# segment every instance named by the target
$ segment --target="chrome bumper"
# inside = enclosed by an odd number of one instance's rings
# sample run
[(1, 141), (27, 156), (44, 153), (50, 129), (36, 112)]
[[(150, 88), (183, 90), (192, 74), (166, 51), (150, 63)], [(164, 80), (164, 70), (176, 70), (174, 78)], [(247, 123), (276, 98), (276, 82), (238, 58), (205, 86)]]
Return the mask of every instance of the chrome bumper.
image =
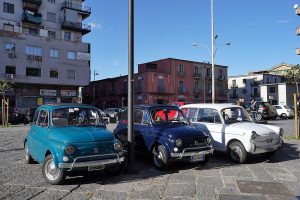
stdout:
[[(72, 163), (60, 163), (59, 162), (58, 167), (62, 169), (68, 169), (65, 171), (71, 171), (75, 168), (90, 167), (102, 165), (115, 164), (119, 163), (124, 162), (125, 159), (122, 155), (122, 157), (117, 154), (102, 154), (104, 155), (88, 156), (76, 157)], [(88, 161), (78, 162), (79, 159), (96, 158), (102, 157), (106, 157), (108, 156), (112, 156), (117, 158), (107, 159), (105, 159), (92, 161)]]
[(279, 143), (276, 144), (271, 146), (261, 146), (257, 147), (256, 145), (252, 143), (253, 147), (252, 147), (254, 151), (253, 150), (253, 154), (258, 154), (268, 152), (274, 151), (281, 147), (282, 147), (283, 143), (284, 142), (280, 139)]
[[(201, 148), (197, 147), (195, 148), (188, 148), (184, 149), (181, 153), (171, 153), (171, 158), (182, 159), (184, 157), (190, 157), (196, 155), (203, 155), (212, 154), (214, 150), (212, 149), (214, 148), (212, 148), (208, 150), (200, 150), (202, 149), (206, 149), (209, 147), (203, 147)], [(185, 151), (190, 151), (188, 152)]]

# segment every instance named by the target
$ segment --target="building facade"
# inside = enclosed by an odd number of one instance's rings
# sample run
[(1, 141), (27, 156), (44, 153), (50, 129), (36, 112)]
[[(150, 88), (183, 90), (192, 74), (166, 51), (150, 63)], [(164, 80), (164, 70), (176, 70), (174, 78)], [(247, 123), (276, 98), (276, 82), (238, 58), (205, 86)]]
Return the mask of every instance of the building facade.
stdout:
[(282, 76), (269, 74), (265, 74), (261, 73), (263, 74), (253, 74), (237, 76), (232, 76), (228, 78), (228, 91), (229, 89), (228, 96), (229, 102), (233, 102), (232, 103), (236, 102), (239, 98), (243, 98), (246, 102), (250, 102), (253, 98), (257, 99), (261, 99), (262, 94), (260, 89), (260, 85), (265, 84), (277, 83), (281, 83), (283, 80)]
[[(135, 104), (168, 104), (174, 102), (186, 102), (190, 103), (203, 102), (211, 102), (211, 82), (212, 77), (211, 72), (211, 64), (171, 58), (167, 58), (138, 65), (138, 72), (134, 76), (134, 100)], [(88, 98), (87, 103), (91, 103), (101, 108), (127, 106), (128, 84), (127, 76), (118, 77), (91, 82), (90, 86), (85, 91)], [(227, 66), (215, 65), (216, 102), (227, 102)]]
[(1, 12), (0, 23), (0, 50), (1, 54), (0, 65), (0, 80), (8, 80), (14, 82), (14, 88), (6, 93), (9, 98), (12, 106), (21, 107), (34, 107), (43, 103), (56, 102), (71, 102), (77, 99), (79, 87), (88, 85), (90, 80), (90, 44), (82, 42), (82, 37), (91, 31), (91, 27), (83, 24), (81, 22), (91, 14), (91, 9), (82, 5), (83, 0), (74, 0), (70, 1), (58, 0), (0, 0), (0, 8)]

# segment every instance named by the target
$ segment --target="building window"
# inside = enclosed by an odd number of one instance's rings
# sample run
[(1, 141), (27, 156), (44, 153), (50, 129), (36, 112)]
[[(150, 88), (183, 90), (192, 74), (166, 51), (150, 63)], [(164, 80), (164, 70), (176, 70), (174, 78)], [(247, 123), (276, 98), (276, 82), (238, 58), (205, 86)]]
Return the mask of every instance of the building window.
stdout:
[(201, 68), (198, 66), (194, 66), (194, 73), (195, 75), (199, 75), (201, 72)]
[(58, 78), (58, 69), (50, 69), (50, 78)]
[(68, 79), (75, 79), (75, 70), (69, 70), (67, 71), (68, 75)]
[(223, 71), (221, 70), (219, 70), (219, 79), (222, 79), (223, 77)]
[(194, 88), (195, 92), (199, 92), (200, 88), (200, 84), (199, 83), (201, 82), (196, 81), (198, 82), (194, 82)]
[(16, 45), (14, 44), (6, 43), (5, 48), (7, 53), (8, 52), (15, 52), (16, 50)]
[(236, 86), (236, 80), (232, 80), (232, 86)]
[(56, 37), (56, 32), (54, 31), (48, 31), (48, 38), (53, 39), (57, 38)]
[(247, 80), (245, 78), (244, 80), (243, 78), (243, 82), (245, 85)]
[(59, 51), (56, 49), (50, 49), (50, 57), (53, 58), (58, 58), (59, 54)]
[(48, 12), (47, 13), (47, 20), (51, 22), (56, 22), (56, 13)]
[(14, 14), (14, 4), (12, 4), (4, 2), (3, 5), (3, 12), (7, 13)]
[(16, 67), (14, 66), (6, 66), (6, 71), (5, 69), (6, 74), (16, 74)]
[(270, 80), (268, 76), (267, 78), (267, 84), (271, 83), (270, 82)]
[(179, 81), (179, 93), (184, 93), (185, 92), (184, 83), (183, 81)]
[(3, 24), (3, 29), (4, 31), (8, 31), (13, 32), (14, 30), (14, 25), (8, 24)]
[(75, 52), (67, 52), (67, 59), (74, 60), (75, 58)]
[(207, 68), (207, 77), (211, 77), (211, 68)]
[(41, 77), (41, 69), (39, 68), (31, 68), (27, 67), (26, 70), (26, 76)]
[(161, 76), (159, 76), (158, 79), (158, 88), (159, 92), (163, 92), (164, 90), (164, 78)]
[(55, 3), (55, 0), (48, 0), (49, 3)]
[(247, 90), (245, 89), (243, 89), (243, 94), (247, 94)]
[(40, 47), (26, 46), (26, 55), (41, 56), (42, 56), (42, 49)]
[(275, 87), (270, 87), (269, 89), (269, 93), (275, 93)]
[(29, 33), (30, 35), (34, 35), (34, 36), (38, 35), (38, 30), (34, 28), (29, 28)]
[(64, 32), (64, 40), (69, 41), (71, 40), (71, 32)]
[(179, 66), (178, 71), (179, 75), (183, 75), (184, 73), (184, 65), (183, 64), (179, 64)]

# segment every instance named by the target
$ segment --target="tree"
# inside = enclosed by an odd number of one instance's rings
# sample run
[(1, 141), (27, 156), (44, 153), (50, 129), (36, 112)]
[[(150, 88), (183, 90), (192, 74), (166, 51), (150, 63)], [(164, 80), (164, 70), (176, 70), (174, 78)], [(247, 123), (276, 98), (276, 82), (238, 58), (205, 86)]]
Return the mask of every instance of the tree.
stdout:
[(299, 94), (299, 85), (298, 85), (300, 82), (300, 65), (298, 64), (293, 66), (292, 65), (291, 69), (287, 70), (287, 72), (285, 76), (286, 81), (289, 83), (294, 83), (296, 85), (297, 95)]
[[(2, 99), (4, 100), (6, 99), (5, 94), (5, 93), (13, 87), (14, 83), (13, 82), (2, 80), (4, 81), (0, 81), (0, 94), (2, 95)], [(8, 122), (6, 120), (6, 115), (9, 113), (6, 113), (6, 111), (5, 107), (3, 108), (2, 106), (2, 111), (3, 117), (1, 117), (5, 120), (1, 123), (6, 126), (7, 126)], [(3, 104), (2, 105), (3, 107)]]

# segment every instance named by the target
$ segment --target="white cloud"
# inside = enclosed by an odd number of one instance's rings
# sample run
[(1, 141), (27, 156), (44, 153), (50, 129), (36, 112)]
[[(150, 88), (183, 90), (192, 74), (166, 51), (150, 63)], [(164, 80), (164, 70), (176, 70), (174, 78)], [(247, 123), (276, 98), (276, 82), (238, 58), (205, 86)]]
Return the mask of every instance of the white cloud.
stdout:
[(90, 25), (92, 29), (102, 29), (103, 28), (101, 24), (99, 23), (93, 22), (89, 22), (88, 25)]
[(287, 20), (277, 20), (276, 23), (289, 23), (289, 21)]

